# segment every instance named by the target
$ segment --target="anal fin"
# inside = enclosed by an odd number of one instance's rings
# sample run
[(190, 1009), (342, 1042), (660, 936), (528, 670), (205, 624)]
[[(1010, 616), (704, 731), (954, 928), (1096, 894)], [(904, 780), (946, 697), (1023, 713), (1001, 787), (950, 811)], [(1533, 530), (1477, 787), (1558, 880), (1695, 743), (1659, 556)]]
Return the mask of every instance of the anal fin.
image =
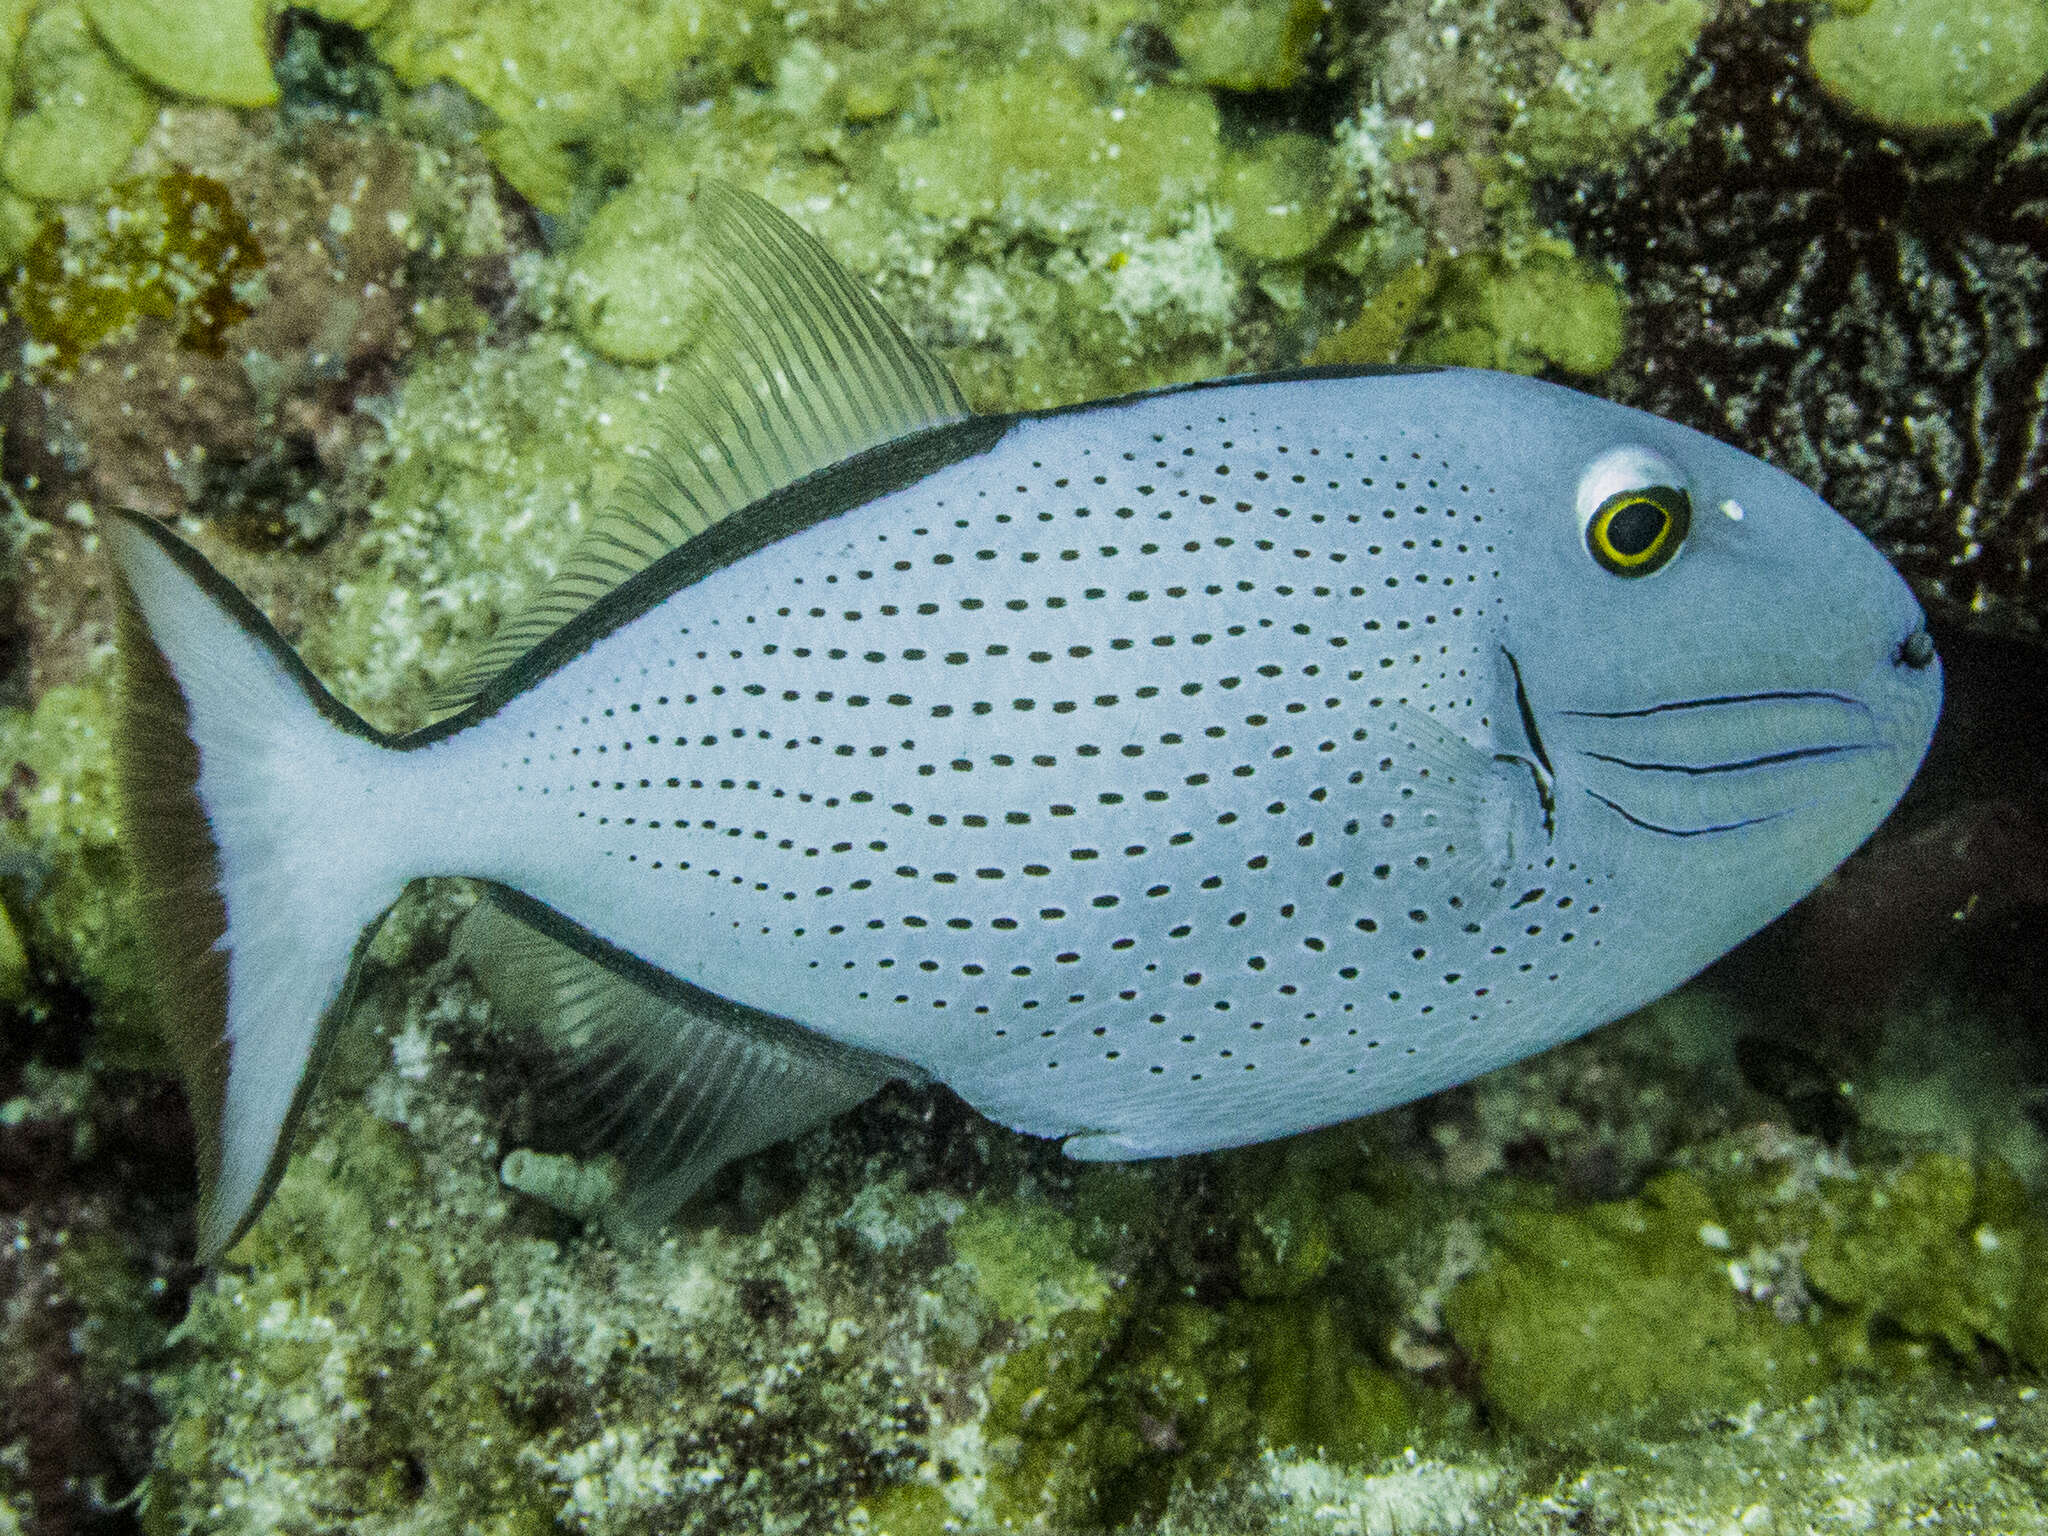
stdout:
[(540, 1035), (560, 1071), (553, 1106), (561, 1131), (584, 1157), (614, 1157), (624, 1172), (619, 1215), (627, 1227), (649, 1232), (666, 1221), (724, 1164), (801, 1133), (866, 1100), (891, 1078), (920, 1076), (905, 1063), (836, 1043), (786, 1019), (727, 1001), (644, 963), (521, 894), (499, 888), (464, 920), (454, 941), (502, 1020)]

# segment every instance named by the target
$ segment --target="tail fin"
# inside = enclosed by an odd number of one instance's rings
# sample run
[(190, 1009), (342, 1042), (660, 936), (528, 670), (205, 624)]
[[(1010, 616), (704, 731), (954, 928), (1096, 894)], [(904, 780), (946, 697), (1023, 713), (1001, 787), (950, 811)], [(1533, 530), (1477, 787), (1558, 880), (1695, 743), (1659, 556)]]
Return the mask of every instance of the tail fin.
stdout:
[(190, 548), (147, 518), (123, 515), (106, 526), (116, 570), (121, 697), (116, 756), (130, 852), (138, 872), (140, 914), (157, 960), (155, 984), (162, 1019), (185, 1080), (198, 1141), (201, 1188), (198, 1248), (204, 1262), (219, 1256), (252, 1221), (282, 1169), (292, 1130), (347, 1000), (361, 952), (408, 876), (402, 841), (376, 812), (385, 738), (328, 694), (260, 613)]

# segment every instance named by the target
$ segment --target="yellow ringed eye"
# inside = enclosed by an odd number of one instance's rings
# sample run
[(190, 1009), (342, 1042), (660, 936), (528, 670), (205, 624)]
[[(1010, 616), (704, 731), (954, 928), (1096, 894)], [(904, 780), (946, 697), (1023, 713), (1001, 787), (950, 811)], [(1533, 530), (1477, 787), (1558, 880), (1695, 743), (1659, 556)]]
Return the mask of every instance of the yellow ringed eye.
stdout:
[(1666, 566), (1676, 555), (1688, 531), (1691, 519), (1690, 497), (1683, 491), (1669, 485), (1632, 488), (1610, 495), (1598, 506), (1586, 529), (1587, 548), (1599, 565), (1615, 574), (1628, 577), (1645, 576)]

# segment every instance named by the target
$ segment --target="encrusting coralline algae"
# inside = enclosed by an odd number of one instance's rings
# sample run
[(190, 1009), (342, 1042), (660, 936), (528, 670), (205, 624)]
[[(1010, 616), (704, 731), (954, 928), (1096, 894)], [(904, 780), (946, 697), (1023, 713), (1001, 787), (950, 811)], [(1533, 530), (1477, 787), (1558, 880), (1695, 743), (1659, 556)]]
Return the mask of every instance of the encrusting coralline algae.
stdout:
[[(632, 3), (324, 4), (282, 22), (281, 116), (167, 97), (126, 71), (84, 6), (0, 4), (0, 60), (13, 74), (0, 226), (14, 260), (52, 225), (117, 224), (172, 173), (213, 177), (271, 260), (218, 364), (189, 350), (180, 295), (58, 366), (28, 290), (12, 289), (6, 439), (13, 602), (35, 681), (9, 666), (0, 891), (25, 964), (6, 973), (0, 1172), (17, 1241), (7, 1265), (9, 1383), (76, 1382), (4, 1410), (0, 1525), (185, 1531), (1085, 1529), (1125, 1520), (1172, 1532), (1798, 1528), (1827, 1519), (2028, 1531), (2048, 1433), (2036, 1391), (2048, 1253), (2038, 1202), (2039, 1140), (2019, 1090), (1981, 1130), (1954, 1131), (1988, 1096), (1850, 1052), (1847, 1124), (1829, 1145), (1746, 1077), (1734, 1042), (1765, 1018), (1754, 999), (1696, 987), (1630, 1023), (1421, 1106), (1276, 1146), (1155, 1166), (1083, 1169), (975, 1119), (944, 1094), (904, 1092), (731, 1171), (657, 1243), (627, 1247), (506, 1186), (500, 1168), (531, 1136), (541, 1067), (503, 1037), (445, 946), (463, 891), (421, 897), (382, 936), (370, 985), (273, 1206), (221, 1273), (199, 1281), (172, 1258), (173, 1189), (153, 1226), (110, 1206), (113, 1159), (156, 1124), (117, 1068), (144, 1063), (94, 723), (105, 710), (92, 515), (142, 485), (258, 590), (342, 695), (388, 725), (408, 723), (608, 496), (662, 389), (662, 244), (634, 203), (697, 169), (729, 176), (797, 212), (991, 408), (1037, 405), (1321, 355), (1628, 372), (1625, 281), (1555, 238), (1555, 190), (1685, 132), (1697, 35), (1736, 36), (1747, 7), (1613, 0), (1581, 16), (1549, 5), (864, 7)], [(2035, 1079), (2023, 1020), (1974, 994), (1894, 1006), (1896, 1033), (1940, 1017), (2007, 1081)], [(340, 281), (276, 258), (311, 242), (333, 269), (403, 297), (363, 338), (271, 322), (276, 356), (246, 350), (265, 313), (328, 313)], [(405, 146), (405, 198), (367, 207), (341, 172), (379, 134)], [(321, 196), (270, 228), (280, 170), (325, 157)], [(64, 165), (43, 146), (83, 134), (143, 157)], [(94, 1445), (51, 1432), (66, 1414), (145, 1427)], [(188, 401), (117, 430), (99, 400)], [(1019, 141), (1018, 114), (1062, 102), (1062, 132)], [(88, 1015), (97, 1025), (83, 1061), (52, 1054)], [(247, 410), (283, 457), (228, 429)], [(61, 271), (86, 237), (60, 232), (48, 248)], [(67, 1325), (29, 1328), (28, 1297)], [(112, 1508), (149, 1471), (136, 1513)], [(83, 131), (47, 114), (105, 112)]]

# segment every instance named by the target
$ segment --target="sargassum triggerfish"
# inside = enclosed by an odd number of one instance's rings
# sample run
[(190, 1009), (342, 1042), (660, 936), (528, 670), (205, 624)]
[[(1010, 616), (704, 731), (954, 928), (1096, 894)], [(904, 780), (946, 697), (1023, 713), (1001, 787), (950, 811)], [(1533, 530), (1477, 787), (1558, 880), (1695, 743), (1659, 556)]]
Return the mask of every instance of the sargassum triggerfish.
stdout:
[(696, 343), (678, 372), (671, 433), (530, 609), (508, 624), (432, 726), (395, 738), (368, 726), (317, 681), (256, 609), (168, 530), (134, 515), (111, 524), (123, 674), (119, 768), (162, 994), (200, 1135), (202, 1256), (218, 1256), (262, 1206), (370, 935), (408, 881), (450, 874), (491, 882), (458, 939), (501, 1012), (546, 1036), (637, 1220), (662, 1220), (723, 1162), (820, 1121), (897, 1076), (940, 1080), (992, 1118), (1094, 1160), (1188, 1153), (1279, 1136), (1408, 1101), (1581, 1033), (1665, 993), (1798, 900), (1878, 826), (1918, 768), (1940, 708), (1941, 671), (1915, 599), (1868, 541), (1788, 475), (1694, 431), (1539, 380), (1468, 370), (1311, 370), (1203, 384), (1047, 412), (975, 416), (942, 369), (797, 225), (753, 196), (709, 180), (694, 191)]

